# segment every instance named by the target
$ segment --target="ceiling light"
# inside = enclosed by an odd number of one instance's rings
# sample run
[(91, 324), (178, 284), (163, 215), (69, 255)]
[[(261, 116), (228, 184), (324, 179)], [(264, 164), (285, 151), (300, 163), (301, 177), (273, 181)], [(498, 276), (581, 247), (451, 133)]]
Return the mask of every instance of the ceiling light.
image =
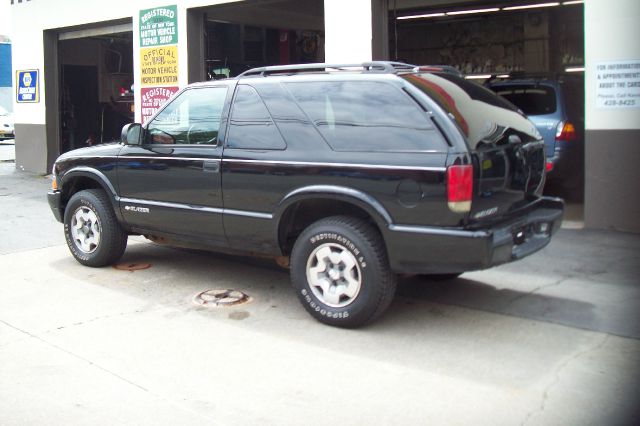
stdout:
[(468, 75), (464, 77), (467, 79), (487, 79), (492, 77), (492, 75), (490, 74), (481, 74), (477, 75)]
[(508, 78), (511, 76), (508, 74), (501, 74), (496, 76), (498, 77), (496, 78)]
[(571, 1), (566, 1), (562, 3), (563, 6), (570, 5), (583, 4), (584, 2), (584, 0), (575, 0)]
[(550, 7), (559, 6), (561, 2), (551, 2), (549, 3), (544, 3), (534, 4), (515, 6), (508, 7), (504, 7), (502, 10), (508, 11), (509, 10), (515, 10), (528, 9), (537, 8)]
[(451, 16), (469, 14), (475, 14), (482, 13), (495, 12), (500, 11), (500, 8), (488, 8), (484, 9), (462, 10), (458, 11), (446, 12), (446, 16)]
[(398, 20), (420, 19), (424, 18), (441, 17), (445, 16), (445, 13), (429, 13), (431, 14), (412, 15), (406, 16), (402, 16), (395, 18)]
[(583, 72), (585, 71), (585, 67), (583, 66), (581, 67), (569, 67), (565, 68), (565, 72)]

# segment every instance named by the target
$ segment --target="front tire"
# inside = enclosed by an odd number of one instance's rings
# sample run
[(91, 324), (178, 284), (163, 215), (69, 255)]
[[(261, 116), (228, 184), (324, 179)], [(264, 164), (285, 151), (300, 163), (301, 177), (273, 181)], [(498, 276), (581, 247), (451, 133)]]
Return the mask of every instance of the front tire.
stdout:
[(374, 320), (388, 308), (394, 297), (396, 286), (396, 276), (391, 272), (384, 243), (378, 231), (364, 220), (342, 216), (334, 216), (315, 222), (303, 231), (296, 241), (291, 254), (291, 279), (298, 296), (306, 310), (319, 321), (329, 325), (347, 328), (359, 327)]
[(78, 192), (71, 197), (66, 207), (64, 217), (64, 226), (66, 242), (74, 258), (80, 263), (87, 266), (98, 267), (114, 264), (124, 253), (127, 242), (127, 235), (120, 226), (113, 210), (112, 204), (105, 192), (101, 190), (91, 189)]

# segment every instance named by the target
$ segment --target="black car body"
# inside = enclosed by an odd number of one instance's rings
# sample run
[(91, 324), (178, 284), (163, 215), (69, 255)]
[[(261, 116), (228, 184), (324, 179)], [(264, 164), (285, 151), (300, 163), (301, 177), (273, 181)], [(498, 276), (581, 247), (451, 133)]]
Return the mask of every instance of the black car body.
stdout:
[[(49, 193), (49, 202), (57, 219), (64, 222), (71, 250), (80, 262), (93, 266), (115, 261), (112, 256), (93, 263), (80, 256), (69, 229), (77, 228), (81, 238), (92, 235), (89, 227), (98, 225), (80, 218), (92, 209), (76, 207), (76, 223), (69, 212), (72, 197), (82, 190), (103, 191), (123, 234), (139, 234), (174, 244), (291, 257), (294, 282), (310, 270), (324, 268), (313, 292), (301, 285), (299, 295), (306, 308), (320, 321), (341, 326), (358, 326), (378, 316), (388, 303), (395, 287), (394, 273), (453, 274), (485, 268), (524, 257), (545, 246), (561, 222), (563, 201), (541, 196), (545, 166), (544, 143), (532, 123), (490, 91), (449, 73), (425, 73), (404, 64), (370, 63), (358, 67), (313, 65), (256, 69), (237, 78), (190, 85), (173, 98), (146, 126), (126, 126), (122, 142), (71, 151), (61, 156), (54, 165), (55, 189)], [(321, 294), (346, 288), (351, 280), (359, 281), (357, 296), (368, 297), (365, 247), (372, 246), (369, 264), (380, 264), (377, 275), (387, 278), (375, 307), (362, 307), (344, 297), (323, 299)], [(321, 229), (306, 241), (311, 245), (331, 241), (320, 248), (306, 249), (327, 262), (319, 267), (299, 241), (316, 228)], [(347, 276), (342, 271), (355, 259), (359, 262)], [(344, 254), (344, 263), (335, 253)]]

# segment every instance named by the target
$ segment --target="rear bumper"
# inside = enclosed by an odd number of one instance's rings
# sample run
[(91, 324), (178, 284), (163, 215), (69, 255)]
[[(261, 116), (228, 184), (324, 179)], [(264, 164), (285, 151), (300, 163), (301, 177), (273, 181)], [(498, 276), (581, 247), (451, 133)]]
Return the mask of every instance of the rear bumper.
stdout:
[(489, 227), (475, 230), (460, 228), (439, 228), (391, 225), (384, 235), (387, 246), (390, 263), (393, 270), (398, 273), (426, 274), (431, 273), (456, 273), (484, 269), (523, 258), (545, 247), (550, 242), (552, 235), (560, 228), (565, 204), (560, 199), (543, 197), (526, 213)]
[(61, 192), (57, 191), (51, 191), (47, 193), (47, 197), (49, 205), (53, 213), (56, 220), (62, 223), (63, 222), (64, 210), (61, 205)]

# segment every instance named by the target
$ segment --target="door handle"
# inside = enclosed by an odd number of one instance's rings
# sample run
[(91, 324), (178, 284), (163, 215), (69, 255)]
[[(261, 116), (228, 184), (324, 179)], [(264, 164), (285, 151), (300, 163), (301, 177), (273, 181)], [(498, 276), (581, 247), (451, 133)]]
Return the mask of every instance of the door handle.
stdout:
[(205, 160), (203, 164), (203, 172), (208, 173), (219, 173), (220, 169), (220, 165), (219, 161)]

